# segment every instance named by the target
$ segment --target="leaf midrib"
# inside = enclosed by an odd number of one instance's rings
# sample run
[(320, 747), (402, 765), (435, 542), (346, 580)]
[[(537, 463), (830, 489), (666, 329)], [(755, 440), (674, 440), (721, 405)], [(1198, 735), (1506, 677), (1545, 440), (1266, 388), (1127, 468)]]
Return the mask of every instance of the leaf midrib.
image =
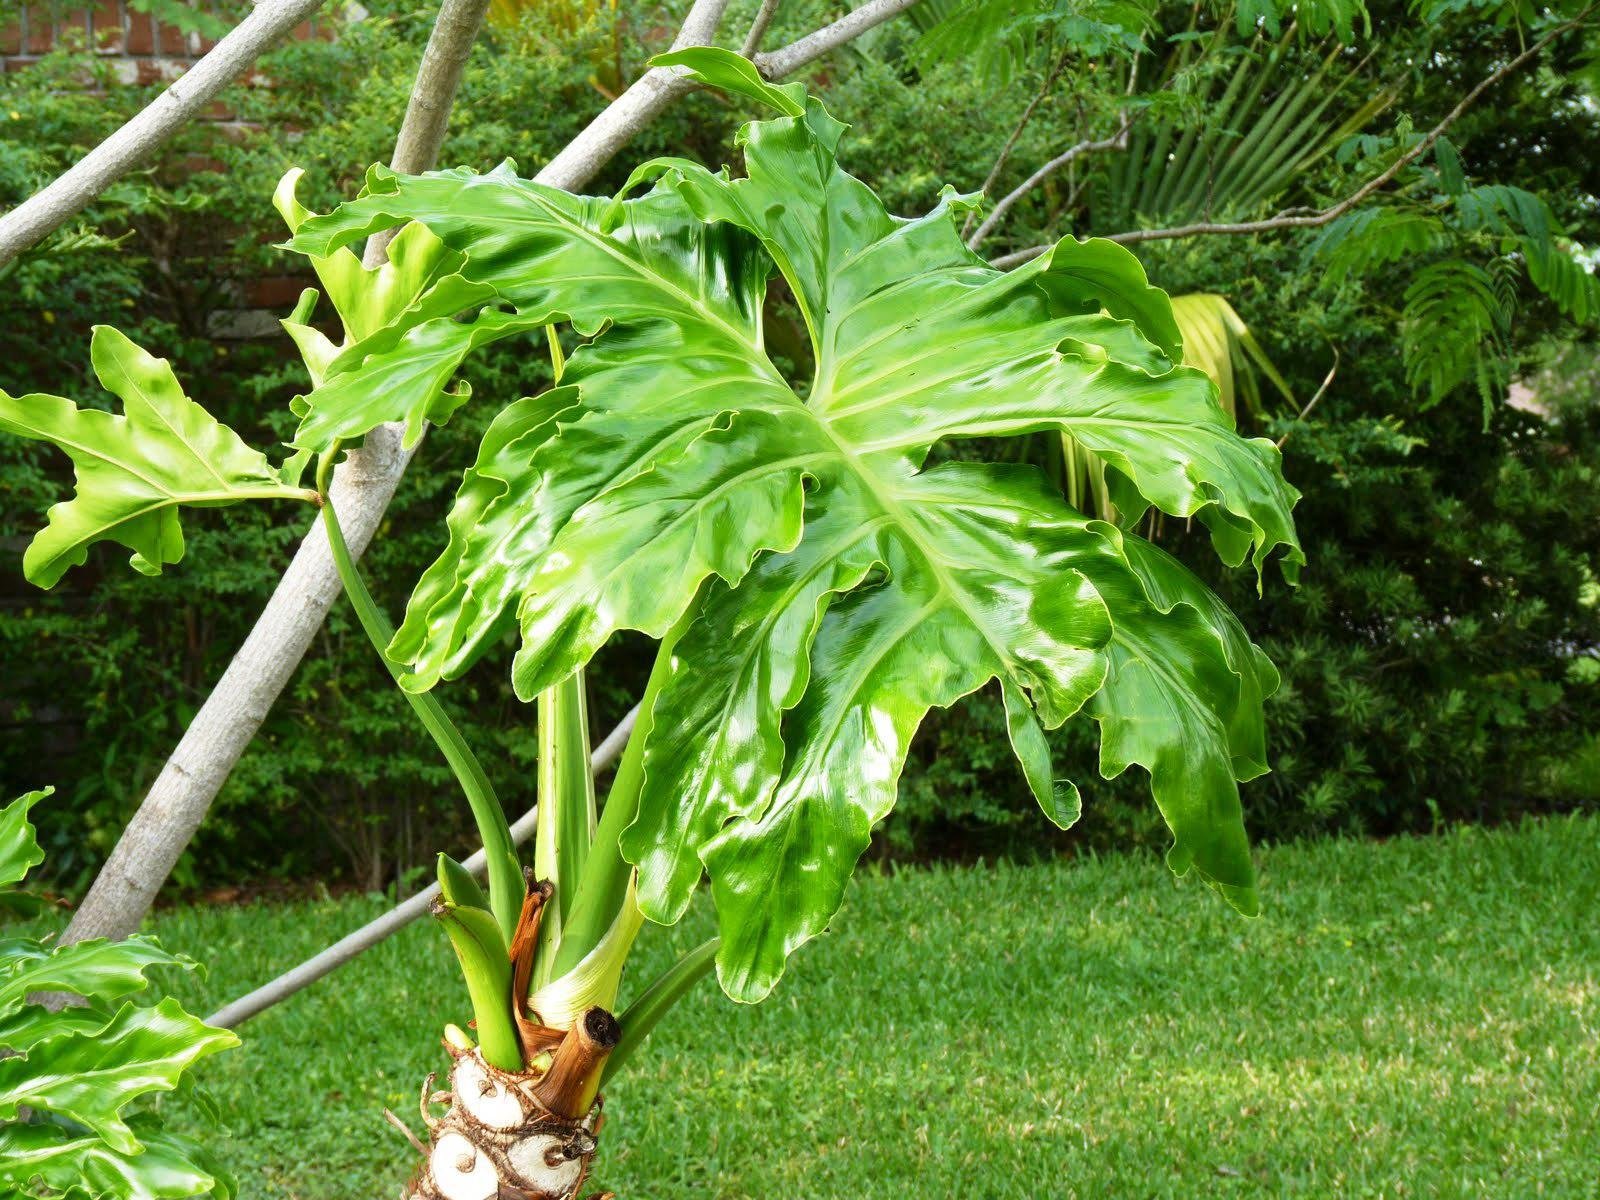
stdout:
[(631, 267), (637, 276), (662, 291), (681, 298), (689, 308), (700, 314), (709, 323), (723, 330), (736, 344), (749, 347), (760, 366), (769, 376), (790, 387), (767, 357), (759, 343), (760, 313), (757, 314), (756, 340), (752, 340), (709, 308), (704, 302), (661, 274), (648, 268), (642, 258), (630, 258), (613, 239), (593, 231), (552, 204), (540, 193), (531, 189), (526, 193), (555, 221), (574, 233), (577, 239), (585, 241), (626, 267)]
[(889, 489), (878, 486), (884, 482), (878, 474), (866, 465), (839, 436), (824, 417), (807, 408), (806, 412), (873, 499), (890, 518), (895, 529), (900, 530), (931, 572), (938, 586), (938, 595), (948, 599), (960, 610), (1008, 676), (1012, 676), (1010, 656), (994, 640), (969, 603), (965, 590), (950, 573), (948, 561), (924, 535), (926, 531)]

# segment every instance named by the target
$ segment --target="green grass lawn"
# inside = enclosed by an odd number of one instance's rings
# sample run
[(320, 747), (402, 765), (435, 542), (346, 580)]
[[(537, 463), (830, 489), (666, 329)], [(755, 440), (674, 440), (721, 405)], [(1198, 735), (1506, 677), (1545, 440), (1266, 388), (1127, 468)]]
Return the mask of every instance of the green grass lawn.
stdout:
[[(599, 1182), (629, 1200), (704, 1197), (904, 1198), (1293, 1196), (1600, 1197), (1600, 820), (1577, 818), (1378, 845), (1330, 842), (1262, 852), (1264, 917), (1249, 922), (1145, 856), (1022, 868), (917, 870), (857, 882), (831, 936), (802, 949), (773, 999), (756, 1009), (732, 1005), (707, 983), (669, 1018), (612, 1091)], [(421, 924), (243, 1028), (244, 1048), (208, 1062), (201, 1074), (222, 1103), (245, 1196), (348, 1200), (396, 1197), (414, 1154), (379, 1115), (384, 1105), (411, 1116), (421, 1075), (441, 1065), (440, 1025), (466, 1019), (465, 999), (440, 932)], [(379, 910), (367, 900), (170, 912), (155, 923), (169, 945), (211, 962), (210, 977), (180, 987), (201, 1012), (261, 982)], [(680, 929), (647, 929), (642, 964), (650, 972), (708, 933), (706, 912)]]

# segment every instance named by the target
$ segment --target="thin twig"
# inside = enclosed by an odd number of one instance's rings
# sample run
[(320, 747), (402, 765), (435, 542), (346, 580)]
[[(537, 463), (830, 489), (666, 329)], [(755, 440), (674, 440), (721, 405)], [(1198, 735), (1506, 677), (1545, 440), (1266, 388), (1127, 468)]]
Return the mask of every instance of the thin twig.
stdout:
[(1079, 157), (1092, 153), (1125, 148), (1132, 121), (1131, 115), (1124, 115), (1117, 133), (1107, 138), (1079, 142), (1040, 167), (1022, 183), (995, 204), (990, 213), (967, 240), (968, 248), (975, 250), (1004, 217), (1007, 211), (1030, 191)]
[[(1008, 161), (1016, 143), (1027, 127), (1038, 108), (1054, 88), (1068, 61), (1069, 51), (1064, 51), (1013, 127), (988, 174), (979, 189), (984, 195), (988, 194)], [(966, 239), (977, 217), (976, 211), (967, 214), (960, 235)]]
[(760, 50), (760, 44), (769, 28), (777, 13), (781, 0), (762, 0), (759, 10), (750, 27), (740, 52), (745, 58), (751, 58)]
[[(1336, 345), (1331, 346), (1334, 356), (1334, 362), (1318, 389), (1301, 409), (1295, 418), (1295, 425), (1303, 422), (1329, 388), (1335, 377), (1340, 364), (1340, 356)], [(1291, 427), (1275, 442), (1280, 451), (1293, 431)]]
[[(683, 69), (674, 67), (648, 70), (535, 176), (535, 180), (572, 191), (582, 186), (641, 130), (674, 100), (692, 90), (695, 85)], [(775, 51), (756, 55), (753, 61), (768, 80), (783, 77), (911, 7), (918, 0), (871, 0), (866, 4), (829, 25)], [(727, 1), (719, 0), (719, 10)]]
[(425, 1155), (429, 1154), (428, 1148), (398, 1116), (385, 1106), (382, 1111), (383, 1116), (388, 1122), (402, 1133), (419, 1153)]
[(773, 52), (756, 55), (753, 60), (764, 77), (774, 79), (787, 75), (914, 6), (919, 0), (871, 0), (865, 4), (826, 26)]

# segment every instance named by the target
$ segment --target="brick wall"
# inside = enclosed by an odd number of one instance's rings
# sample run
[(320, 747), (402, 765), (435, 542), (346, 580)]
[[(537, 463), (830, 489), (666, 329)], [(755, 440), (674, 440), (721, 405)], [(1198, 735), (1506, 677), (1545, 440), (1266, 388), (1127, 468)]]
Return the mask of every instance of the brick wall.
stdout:
[[(0, 63), (5, 71), (25, 70), (52, 49), (72, 45), (91, 48), (109, 64), (124, 83), (138, 85), (165, 83), (177, 78), (215, 45), (212, 39), (180, 29), (132, 8), (126, 0), (104, 0), (95, 8), (80, 8), (66, 4), (26, 6), (14, 20), (0, 19)], [(309, 272), (302, 276), (275, 276), (242, 281), (227, 289), (222, 307), (208, 315), (211, 335), (227, 340), (283, 336), (278, 320), (291, 309), (302, 288), (316, 284)], [(220, 16), (229, 28), (243, 18), (253, 0), (224, 0), (221, 6), (206, 0), (188, 0), (193, 7)], [(211, 105), (202, 118), (224, 135), (238, 125), (229, 106), (221, 100)], [(303, 40), (333, 36), (333, 23), (307, 21), (294, 31), (292, 37)], [(343, 20), (360, 20), (365, 14), (359, 5), (345, 5)], [(260, 85), (261, 77), (251, 74), (245, 82)]]
[[(54, 48), (75, 41), (108, 58), (126, 84), (148, 84), (173, 80), (215, 44), (211, 39), (156, 20), (152, 15), (135, 11), (125, 0), (103, 0), (98, 6), (75, 9), (37, 5), (23, 7), (18, 15), (0, 26), (0, 62), (7, 71), (24, 69)], [(189, 0), (196, 9), (223, 16), (229, 26), (236, 24), (249, 5), (231, 4), (220, 6), (200, 0)], [(327, 35), (328, 27), (309, 20), (294, 31), (293, 36), (303, 40)]]

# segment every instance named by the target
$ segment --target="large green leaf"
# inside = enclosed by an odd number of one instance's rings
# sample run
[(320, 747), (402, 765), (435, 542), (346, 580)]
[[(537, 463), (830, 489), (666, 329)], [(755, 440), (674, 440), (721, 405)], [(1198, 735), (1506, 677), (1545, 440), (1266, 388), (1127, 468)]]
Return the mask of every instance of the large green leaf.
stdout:
[(124, 416), (75, 405), (71, 400), (41, 393), (16, 398), (0, 391), (0, 431), (55, 444), (73, 459), (76, 478), (75, 498), (50, 508), (46, 527), (32, 540), (24, 556), (24, 574), (34, 584), (51, 588), (70, 567), (84, 563), (89, 545), (107, 539), (133, 550), (132, 566), (149, 575), (181, 559), (184, 549), (178, 506), (214, 507), (254, 498), (310, 498), (309, 493), (287, 486), (267, 460), (185, 395), (169, 364), (146, 353), (114, 328), (95, 326), (91, 346), (92, 364), (102, 385), (123, 401)]
[(72, 1031), (97, 1032), (106, 1025), (109, 1018), (106, 1010), (96, 1007), (70, 1005), (56, 1011), (39, 1004), (24, 1004), (0, 1016), (0, 1045), (13, 1052), (24, 1052), (38, 1042)]
[(51, 1112), (87, 1127), (117, 1152), (135, 1154), (142, 1146), (121, 1114), (126, 1106), (141, 1096), (175, 1088), (182, 1073), (201, 1057), (238, 1044), (238, 1038), (229, 1031), (208, 1027), (170, 998), (150, 1008), (126, 1004), (99, 1030), (73, 1029), (35, 1042), (26, 1054), (0, 1060), (0, 1120), (14, 1120), (22, 1107)]
[[(1241, 674), (1256, 669), (1193, 583), (1193, 597), (1147, 590), (1120, 533), (1076, 514), (1030, 470), (926, 460), (943, 441), (1050, 430), (1068, 433), (1118, 469), (1143, 502), (1208, 521), (1224, 559), (1261, 564), (1280, 545), (1286, 571), (1301, 561), (1289, 513), (1295, 499), (1269, 443), (1240, 439), (1202, 372), (1173, 366), (1180, 342), (1168, 303), (1128, 253), (1110, 243), (1066, 241), (1025, 269), (1002, 275), (964, 248), (957, 227), (969, 201), (949, 193), (923, 218), (898, 219), (833, 157), (842, 128), (797, 88), (774, 88), (726, 52), (698, 51), (666, 58), (783, 112), (740, 132), (747, 174), (739, 180), (677, 160), (645, 165), (633, 182), (656, 179), (647, 195), (608, 201), (567, 196), (509, 174), (371, 175), (364, 196), (302, 226), (294, 246), (320, 256), (398, 222), (419, 221), (461, 258), (460, 278), (494, 290), (499, 308), (434, 329), (462, 357), (483, 340), (566, 318), (585, 336), (555, 393), (515, 402), (494, 421), (450, 519), (450, 545), (419, 586), (392, 649), (418, 688), (461, 673), (502, 629), (514, 601), (523, 636), (513, 678), (525, 698), (573, 673), (618, 628), (660, 635), (685, 620), (646, 748), (644, 793), (623, 849), (640, 866), (639, 907), (655, 920), (675, 920), (708, 869), (722, 929), (718, 974), (730, 995), (757, 1000), (775, 983), (788, 951), (827, 926), (874, 824), (890, 809), (909, 741), (925, 714), (998, 679), (1024, 776), (1052, 820), (1069, 824), (1079, 807), (1073, 785), (1055, 779), (1044, 734), (1101, 693), (1107, 769), (1146, 764), (1175, 835), (1173, 866), (1194, 868), (1246, 910), (1255, 904), (1232, 763), (1254, 757), (1236, 710), (1260, 700)], [(759, 319), (767, 274), (782, 274), (810, 330), (817, 365), (808, 386), (792, 386), (765, 353)], [(388, 327), (344, 385), (371, 395), (406, 377), (405, 338), (426, 322)], [(355, 431), (377, 414), (321, 388), (307, 402), (324, 427)], [(1217, 718), (1148, 726), (1141, 710), (1156, 702), (1198, 704)], [(1139, 654), (1172, 658), (1172, 678), (1136, 678)]]

